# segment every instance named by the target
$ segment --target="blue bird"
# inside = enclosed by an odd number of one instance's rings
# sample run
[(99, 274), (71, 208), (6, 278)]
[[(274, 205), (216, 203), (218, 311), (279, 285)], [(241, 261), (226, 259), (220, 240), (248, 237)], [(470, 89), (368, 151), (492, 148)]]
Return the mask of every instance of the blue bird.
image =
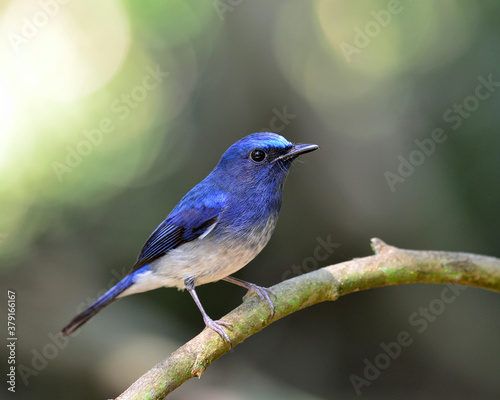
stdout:
[(222, 156), (218, 164), (208, 176), (185, 195), (163, 222), (159, 225), (146, 242), (129, 274), (85, 310), (76, 316), (62, 331), (63, 336), (69, 335), (102, 309), (117, 298), (162, 287), (175, 287), (188, 290), (202, 314), (206, 326), (219, 334), (226, 342), (231, 343), (223, 327), (230, 324), (211, 319), (204, 310), (194, 288), (207, 283), (222, 280), (241, 286), (256, 294), (268, 303), (273, 316), (274, 307), (270, 297), (273, 293), (269, 289), (229, 276), (250, 262), (267, 244), (275, 228), (281, 206), (283, 186), (293, 161), (300, 155), (318, 149), (315, 144), (293, 144), (281, 136), (273, 133), (254, 133), (236, 142)]

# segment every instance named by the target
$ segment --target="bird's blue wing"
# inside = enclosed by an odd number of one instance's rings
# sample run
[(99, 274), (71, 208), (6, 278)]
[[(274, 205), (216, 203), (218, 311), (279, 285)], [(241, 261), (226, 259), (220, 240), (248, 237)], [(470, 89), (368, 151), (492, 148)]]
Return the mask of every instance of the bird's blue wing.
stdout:
[(138, 258), (131, 272), (136, 270), (160, 257), (169, 251), (183, 244), (201, 237), (207, 234), (214, 228), (218, 221), (222, 208), (222, 204), (216, 204), (209, 206), (201, 204), (196, 207), (192, 207), (178, 212), (170, 216), (158, 226), (148, 239), (142, 249)]

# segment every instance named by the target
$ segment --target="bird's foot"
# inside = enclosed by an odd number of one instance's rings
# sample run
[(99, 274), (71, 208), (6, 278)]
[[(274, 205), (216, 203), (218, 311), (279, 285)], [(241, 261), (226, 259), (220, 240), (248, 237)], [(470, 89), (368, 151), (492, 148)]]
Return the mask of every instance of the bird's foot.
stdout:
[(227, 333), (224, 331), (223, 326), (227, 327), (231, 326), (231, 324), (227, 322), (217, 320), (213, 320), (207, 316), (204, 319), (204, 320), (206, 327), (211, 329), (221, 336), (222, 339), (229, 344), (230, 347), (232, 347), (232, 344)]
[(271, 289), (253, 284), (249, 283), (250, 287), (248, 288), (249, 290), (247, 294), (246, 294), (244, 298), (248, 297), (252, 292), (257, 294), (260, 298), (268, 303), (271, 311), (271, 317), (273, 317), (275, 313), (274, 306), (273, 301), (272, 303), (271, 296), (272, 296), (276, 298), (276, 295)]

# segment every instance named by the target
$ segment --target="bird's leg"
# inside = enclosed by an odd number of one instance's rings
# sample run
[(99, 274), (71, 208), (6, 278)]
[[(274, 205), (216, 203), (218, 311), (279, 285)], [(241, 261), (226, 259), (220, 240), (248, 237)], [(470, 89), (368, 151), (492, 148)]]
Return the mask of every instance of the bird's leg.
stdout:
[(231, 326), (231, 324), (223, 321), (215, 321), (210, 318), (205, 311), (196, 293), (195, 288), (195, 278), (187, 278), (184, 282), (186, 288), (192, 297), (200, 311), (203, 317), (206, 327), (210, 328), (221, 336), (224, 341), (226, 341), (232, 348), (232, 344), (228, 336), (224, 330), (222, 326)]
[(240, 286), (246, 288), (249, 292), (253, 292), (257, 294), (261, 299), (267, 301), (271, 310), (271, 317), (274, 316), (274, 305), (271, 299), (271, 296), (277, 297), (271, 289), (259, 286), (242, 280), (231, 276), (226, 276), (223, 280)]

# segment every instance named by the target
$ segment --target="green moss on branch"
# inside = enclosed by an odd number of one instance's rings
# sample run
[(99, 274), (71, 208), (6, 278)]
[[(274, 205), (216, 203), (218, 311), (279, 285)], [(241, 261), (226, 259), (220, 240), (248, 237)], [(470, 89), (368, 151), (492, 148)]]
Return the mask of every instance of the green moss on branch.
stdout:
[[(500, 260), (496, 258), (466, 253), (404, 250), (387, 245), (379, 239), (372, 239), (372, 245), (375, 255), (357, 259), (323, 268), (280, 283), (271, 288), (277, 296), (273, 301), (275, 306), (275, 315), (270, 319), (268, 305), (255, 296), (251, 296), (238, 307), (222, 319), (233, 325), (227, 332), (234, 346), (235, 346), (275, 321), (299, 310), (324, 301), (333, 301), (342, 295), (377, 287), (415, 283), (448, 283), (474, 286), (500, 292)], [(206, 329), (144, 375), (120, 396), (116, 400), (149, 399), (162, 399), (188, 379), (201, 375), (210, 364), (230, 350), (228, 345), (213, 331)]]

